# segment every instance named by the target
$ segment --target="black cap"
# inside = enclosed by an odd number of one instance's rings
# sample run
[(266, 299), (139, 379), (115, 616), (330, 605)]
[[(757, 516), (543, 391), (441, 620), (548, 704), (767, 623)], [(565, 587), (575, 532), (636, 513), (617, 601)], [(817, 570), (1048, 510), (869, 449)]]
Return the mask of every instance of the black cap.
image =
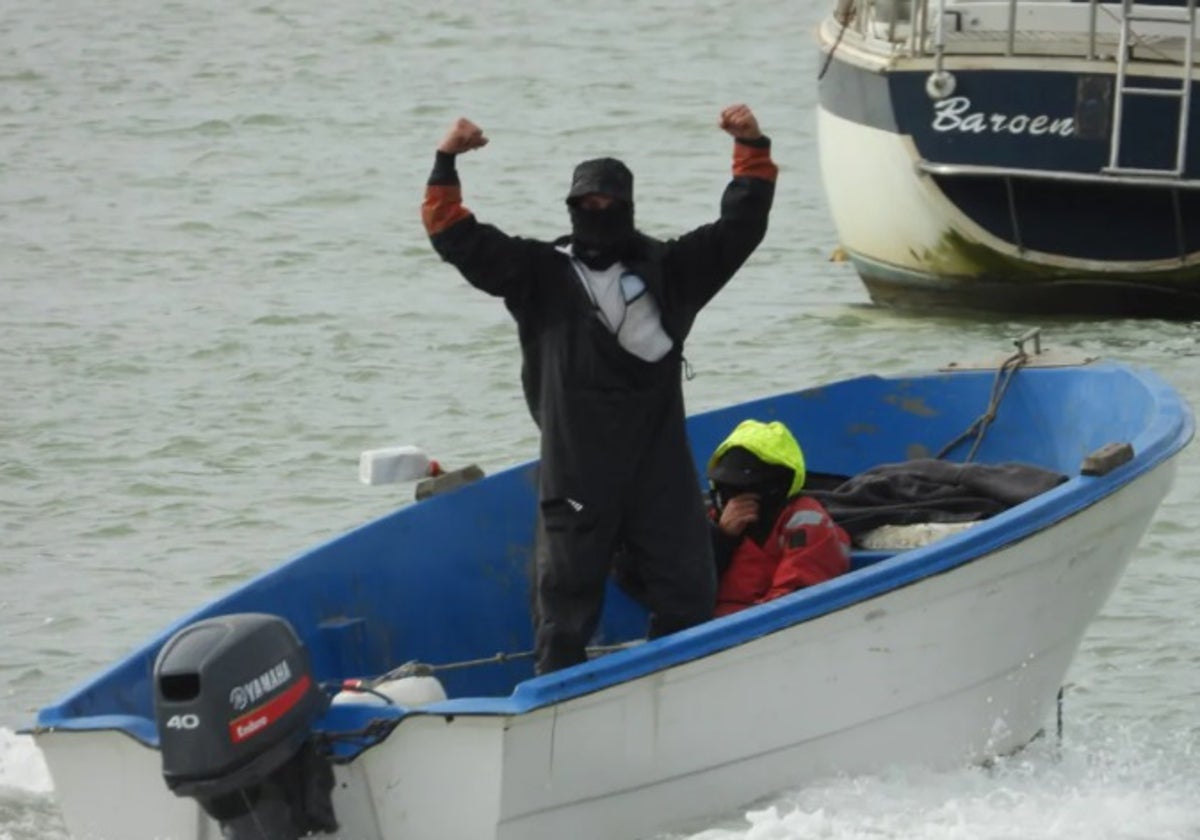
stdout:
[(633, 174), (620, 160), (612, 158), (599, 158), (582, 162), (575, 169), (566, 202), (571, 203), (585, 195), (592, 194), (602, 194), (627, 203), (633, 204)]
[(709, 471), (709, 478), (713, 483), (733, 488), (753, 488), (784, 483), (789, 487), (794, 476), (793, 469), (780, 465), (766, 463), (744, 447), (734, 446), (727, 450)]

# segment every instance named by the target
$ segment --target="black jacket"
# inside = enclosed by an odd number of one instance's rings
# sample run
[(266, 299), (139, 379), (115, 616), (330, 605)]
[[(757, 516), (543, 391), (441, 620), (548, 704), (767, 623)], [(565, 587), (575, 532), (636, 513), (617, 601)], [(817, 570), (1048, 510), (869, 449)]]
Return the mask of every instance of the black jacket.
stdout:
[[(476, 288), (502, 298), (517, 324), (523, 362), (521, 378), (528, 409), (542, 432), (542, 497), (598, 500), (629, 495), (631, 481), (647, 467), (645, 453), (661, 446), (673, 449), (676, 462), (687, 447), (681, 379), (683, 345), (701, 308), (727, 283), (764, 237), (774, 192), (774, 168), (765, 139), (761, 144), (735, 144), (734, 177), (723, 193), (719, 219), (665, 243), (640, 234), (624, 264), (643, 279), (659, 308), (662, 323), (674, 346), (664, 358), (649, 363), (627, 352), (595, 315), (595, 308), (566, 255), (556, 249), (567, 237), (551, 242), (511, 236), (461, 208), (456, 176), (439, 157), (426, 197), (426, 222), (434, 249)], [(430, 222), (431, 217), (451, 220), (444, 226)]]
[[(562, 337), (555, 334), (556, 328), (593, 308), (566, 257), (554, 248), (570, 240), (566, 236), (552, 243), (512, 236), (469, 215), (444, 230), (432, 234), (431, 242), (441, 258), (454, 265), (475, 288), (502, 298), (517, 323), (523, 358), (522, 381), (530, 412), (540, 426), (540, 409), (546, 389), (566, 386), (607, 390), (656, 378), (632, 364), (627, 382), (609, 380), (581, 359), (552, 373), (564, 379), (547, 378), (544, 357), (562, 347)], [(701, 308), (728, 282), (765, 236), (775, 183), (764, 179), (742, 176), (733, 178), (722, 196), (720, 218), (667, 243), (640, 235), (633, 257), (625, 261), (629, 269), (643, 278), (659, 306), (664, 328), (676, 345), (667, 364), (677, 369), (683, 344)]]

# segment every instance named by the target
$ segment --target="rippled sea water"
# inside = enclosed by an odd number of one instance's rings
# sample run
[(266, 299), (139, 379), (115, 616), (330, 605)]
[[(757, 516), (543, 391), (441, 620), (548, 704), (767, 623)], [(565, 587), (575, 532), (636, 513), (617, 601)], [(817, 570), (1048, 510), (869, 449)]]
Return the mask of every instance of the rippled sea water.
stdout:
[[(472, 290), (430, 252), (417, 211), (435, 145), (452, 119), (465, 114), (483, 126), (492, 143), (460, 162), (468, 206), (510, 231), (548, 239), (567, 229), (562, 199), (575, 161), (604, 154), (621, 157), (635, 170), (638, 225), (666, 237), (712, 218), (728, 175), (729, 141), (714, 125), (722, 105), (747, 101), (771, 137), (782, 174), (770, 234), (750, 262), (701, 316), (687, 352), (697, 374), (685, 390), (692, 410), (851, 375), (898, 371), (1002, 353), (1013, 336), (1042, 325), (1047, 343), (1151, 366), (1200, 404), (1200, 332), (1190, 323), (903, 316), (873, 307), (847, 266), (828, 261), (836, 242), (820, 190), (814, 131), (816, 57), (811, 32), (824, 4), (736, 4), (679, 0), (517, 4), (382, 2), (45, 3), (10, 0), (0, 18), (0, 677), (0, 840), (66, 837), (41, 756), (20, 730), (42, 706), (182, 613), (309, 545), (407, 501), (406, 491), (357, 483), (357, 453), (373, 446), (418, 442), (448, 464), (475, 462), (490, 470), (533, 456), (537, 439), (518, 392), (516, 336), (502, 305)], [(1185, 452), (1177, 484), (1071, 670), (1062, 750), (1039, 746), (991, 769), (842, 778), (773, 796), (689, 836), (696, 840), (791, 838), (1199, 838), (1200, 697), (1200, 572), (1193, 561), (1200, 478), (1200, 447)]]

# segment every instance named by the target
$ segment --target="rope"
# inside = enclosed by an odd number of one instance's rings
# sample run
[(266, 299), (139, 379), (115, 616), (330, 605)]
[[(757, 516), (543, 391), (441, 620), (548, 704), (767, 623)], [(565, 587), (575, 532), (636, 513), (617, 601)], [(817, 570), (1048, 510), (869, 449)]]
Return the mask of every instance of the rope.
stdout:
[(1027, 362), (1029, 357), (1022, 348), (1004, 361), (998, 369), (992, 385), (988, 406), (985, 412), (973, 421), (970, 427), (947, 444), (934, 457), (940, 460), (961, 443), (973, 435), (975, 439), (963, 462), (969, 462), (973, 460), (988, 428), (995, 418), (1000, 404), (1017, 370)]
[[(534, 657), (536, 652), (530, 649), (512, 653), (500, 652), (488, 657), (438, 664), (421, 663), (415, 660), (407, 662), (371, 681), (375, 684), (389, 680), (412, 676), (427, 676), (442, 672), (487, 665), (502, 664)], [(641, 643), (642, 639), (628, 642), (587, 647), (586, 652), (590, 655), (599, 655), (623, 650)]]
[(850, 10), (841, 22), (841, 26), (836, 37), (834, 42), (821, 67), (816, 80), (820, 81), (825, 76), (833, 59), (835, 53), (853, 17), (853, 10)]
[(535, 653), (532, 649), (513, 653), (499, 652), (489, 657), (439, 664), (431, 664), (415, 662), (410, 662), (384, 675), (381, 680), (413, 675), (427, 675), (435, 673), (485, 665), (505, 663), (533, 657)]
[[(333, 764), (345, 764), (357, 757), (358, 753), (383, 741), (399, 724), (401, 719), (375, 719), (361, 729), (336, 733), (323, 732), (314, 734), (313, 740), (317, 753)], [(350, 755), (345, 757), (336, 755), (333, 750), (335, 744), (351, 745), (358, 748)]]

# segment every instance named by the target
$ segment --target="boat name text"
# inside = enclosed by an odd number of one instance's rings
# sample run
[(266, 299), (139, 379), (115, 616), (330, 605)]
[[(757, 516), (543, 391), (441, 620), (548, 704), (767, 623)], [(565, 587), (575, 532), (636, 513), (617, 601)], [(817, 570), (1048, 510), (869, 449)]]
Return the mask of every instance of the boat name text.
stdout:
[(1070, 117), (1053, 118), (1044, 114), (1039, 115), (991, 113), (972, 111), (970, 99), (962, 96), (955, 96), (934, 103), (935, 114), (931, 123), (932, 130), (940, 132), (981, 133), (1041, 136), (1046, 135), (1069, 137), (1074, 133), (1074, 120)]

